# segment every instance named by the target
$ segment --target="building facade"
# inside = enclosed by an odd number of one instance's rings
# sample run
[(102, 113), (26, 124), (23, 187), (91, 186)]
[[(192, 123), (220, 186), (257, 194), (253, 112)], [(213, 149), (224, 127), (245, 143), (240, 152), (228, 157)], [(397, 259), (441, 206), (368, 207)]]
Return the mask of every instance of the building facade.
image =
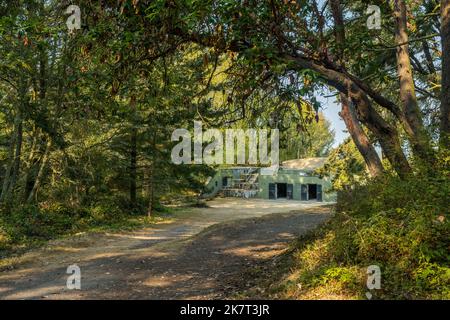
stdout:
[(219, 169), (216, 175), (208, 181), (206, 197), (212, 197), (217, 195), (233, 197), (243, 197), (248, 198), (252, 197), (266, 199), (280, 199), (306, 201), (332, 202), (336, 201), (336, 193), (331, 190), (332, 185), (330, 179), (327, 177), (322, 178), (313, 173), (315, 170), (323, 166), (326, 158), (309, 158), (305, 159), (299, 159), (282, 162), (281, 166), (267, 168), (249, 167), (235, 167)]

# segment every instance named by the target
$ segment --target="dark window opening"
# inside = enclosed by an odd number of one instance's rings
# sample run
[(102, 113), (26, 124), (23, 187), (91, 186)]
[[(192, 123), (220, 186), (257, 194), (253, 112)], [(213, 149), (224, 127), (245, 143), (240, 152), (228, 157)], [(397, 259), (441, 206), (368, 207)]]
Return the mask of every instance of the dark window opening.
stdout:
[(308, 184), (308, 199), (311, 200), (317, 199), (317, 184)]
[(287, 198), (287, 184), (285, 183), (277, 183), (277, 198)]
[(223, 177), (222, 180), (222, 187), (227, 187), (228, 185), (228, 177)]

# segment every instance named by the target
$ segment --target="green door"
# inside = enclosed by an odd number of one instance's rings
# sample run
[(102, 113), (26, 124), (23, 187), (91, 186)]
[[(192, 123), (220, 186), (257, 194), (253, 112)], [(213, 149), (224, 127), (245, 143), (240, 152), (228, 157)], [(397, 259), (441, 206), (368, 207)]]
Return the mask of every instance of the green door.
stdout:
[(293, 198), (293, 184), (287, 184), (286, 197), (288, 200), (292, 200)]
[(323, 201), (322, 198), (323, 198), (322, 195), (322, 185), (318, 184), (317, 187), (317, 201), (321, 202)]
[(308, 186), (306, 184), (302, 184), (300, 187), (301, 199), (301, 201), (307, 201), (308, 199)]
[(274, 199), (278, 198), (276, 196), (276, 184), (272, 183), (269, 183), (269, 199)]

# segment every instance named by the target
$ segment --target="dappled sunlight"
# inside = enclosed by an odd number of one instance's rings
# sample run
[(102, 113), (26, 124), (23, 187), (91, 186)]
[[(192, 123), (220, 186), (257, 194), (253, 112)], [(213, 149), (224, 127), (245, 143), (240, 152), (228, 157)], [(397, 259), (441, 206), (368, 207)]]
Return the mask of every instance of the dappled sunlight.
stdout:
[(244, 257), (256, 259), (267, 259), (275, 256), (279, 254), (286, 249), (285, 243), (280, 242), (278, 243), (274, 243), (270, 246), (264, 245), (252, 245), (237, 247), (229, 249), (223, 251), (223, 253), (230, 255), (234, 255), (240, 257)]
[(112, 236), (116, 238), (126, 239), (145, 240), (165, 240), (173, 238), (169, 235), (162, 233), (166, 230), (155, 229), (150, 231), (156, 233), (160, 232), (161, 234), (162, 235), (154, 234), (147, 235), (127, 234), (118, 234), (110, 235), (108, 236)]
[(180, 282), (187, 281), (193, 278), (191, 277), (193, 276), (185, 275), (167, 275), (163, 276), (156, 276), (150, 277), (146, 280), (142, 284), (149, 287), (168, 287), (175, 284), (176, 282)]
[(16, 292), (10, 294), (3, 297), (3, 299), (33, 299), (46, 297), (53, 294), (57, 293), (61, 291), (63, 287), (61, 286), (43, 286), (41, 287), (33, 288), (26, 291)]
[(90, 261), (105, 258), (112, 258), (120, 256), (122, 256), (126, 253), (122, 252), (106, 252), (104, 253), (96, 253), (92, 254), (88, 257), (84, 258), (83, 261)]
[(10, 287), (0, 287), (0, 293), (4, 293), (12, 290), (12, 288)]
[(74, 247), (60, 246), (54, 246), (53, 248), (52, 246), (52, 251), (56, 252), (67, 253), (72, 253), (79, 252), (85, 249), (85, 248)]
[[(28, 261), (32, 261), (32, 266), (24, 269), (25, 265), (18, 269), (0, 274), (1, 291), (0, 295), (2, 299), (18, 298), (29, 299), (37, 298), (56, 299), (84, 299), (93, 298), (180, 299), (213, 298), (225, 293), (230, 287), (227, 283), (239, 278), (243, 269), (267, 261), (284, 252), (288, 244), (295, 236), (314, 226), (325, 218), (328, 214), (305, 214), (309, 209), (314, 213), (316, 206), (292, 201), (271, 201), (259, 199), (218, 199), (211, 201), (211, 207), (193, 209), (189, 217), (184, 217), (182, 212), (177, 213), (180, 218), (169, 224), (149, 227), (133, 232), (120, 232), (86, 235), (74, 242), (69, 239), (58, 241), (42, 249), (34, 251), (28, 255)], [(80, 266), (82, 275), (82, 290), (78, 292), (66, 290), (65, 286), (67, 265), (76, 264)], [(59, 287), (53, 285), (59, 283)]]

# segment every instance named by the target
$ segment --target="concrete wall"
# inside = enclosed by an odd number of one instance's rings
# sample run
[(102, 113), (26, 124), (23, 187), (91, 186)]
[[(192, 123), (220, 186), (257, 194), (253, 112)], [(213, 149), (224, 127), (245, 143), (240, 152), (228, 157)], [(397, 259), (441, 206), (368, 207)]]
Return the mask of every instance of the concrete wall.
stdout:
[(216, 173), (211, 179), (206, 186), (206, 191), (203, 197), (208, 198), (216, 196), (216, 195), (222, 188), (222, 178), (225, 177), (236, 178), (240, 178), (230, 169), (221, 169), (216, 172)]
[(272, 176), (268, 176), (260, 175), (258, 180), (259, 184), (259, 189), (258, 198), (269, 199), (269, 183), (284, 183), (293, 184), (293, 200), (301, 200), (301, 193), (300, 188), (301, 184), (317, 184), (322, 185), (323, 201), (326, 202), (332, 202), (336, 201), (336, 192), (330, 192), (332, 185), (330, 179), (326, 177), (322, 179), (318, 177), (308, 175), (304, 172), (296, 170), (288, 170), (280, 169), (277, 174)]
[[(258, 198), (269, 199), (269, 183), (284, 183), (293, 184), (293, 200), (301, 200), (300, 185), (303, 184), (318, 184), (322, 185), (322, 194), (324, 202), (332, 202), (336, 201), (336, 192), (330, 192), (331, 186), (331, 182), (329, 178), (320, 178), (312, 176), (304, 176), (302, 175), (309, 174), (298, 170), (280, 169), (276, 175), (259, 175), (258, 181), (259, 187)], [(216, 175), (212, 177), (207, 186), (208, 192), (203, 195), (207, 198), (214, 197), (222, 188), (222, 178), (228, 176), (233, 176), (233, 171), (229, 169), (222, 169), (217, 171)], [(238, 178), (237, 176), (233, 178)]]

